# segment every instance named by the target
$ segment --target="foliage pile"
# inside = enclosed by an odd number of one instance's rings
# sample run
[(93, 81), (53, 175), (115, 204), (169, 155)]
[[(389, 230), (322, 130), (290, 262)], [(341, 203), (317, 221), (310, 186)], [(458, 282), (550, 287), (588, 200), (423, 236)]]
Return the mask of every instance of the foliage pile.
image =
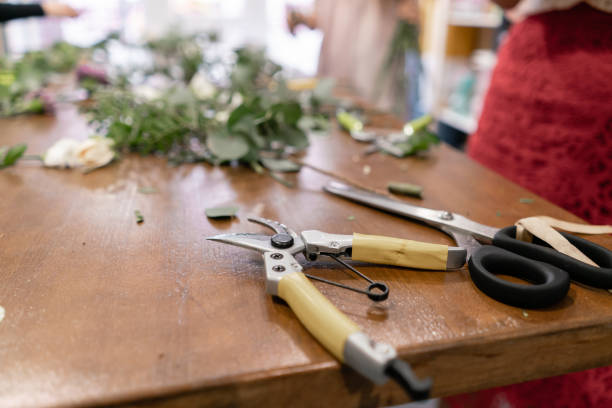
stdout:
[[(206, 55), (205, 50), (214, 49), (215, 36), (186, 36), (171, 35), (163, 39), (148, 43), (144, 47), (152, 56), (151, 66), (120, 74), (109, 80), (110, 84), (90, 87), (92, 103), (85, 104), (82, 109), (87, 114), (99, 133), (113, 139), (117, 149), (166, 156), (174, 163), (205, 161), (216, 164), (236, 160), (249, 164), (259, 170), (262, 157), (270, 152), (281, 155), (308, 147), (307, 131), (327, 127), (328, 122), (321, 110), (321, 96), (319, 91), (311, 92), (308, 97), (290, 90), (279, 66), (266, 58), (263, 50), (248, 47), (235, 50), (227, 62), (213, 53)], [(212, 78), (214, 73), (223, 73), (218, 80)]]
[(51, 99), (42, 91), (52, 74), (69, 72), (74, 69), (83, 50), (79, 48), (64, 42), (54, 44), (49, 50), (27, 52), (23, 57), (16, 61), (0, 57), (0, 116), (8, 116), (27, 113), (42, 113), (52, 109)]

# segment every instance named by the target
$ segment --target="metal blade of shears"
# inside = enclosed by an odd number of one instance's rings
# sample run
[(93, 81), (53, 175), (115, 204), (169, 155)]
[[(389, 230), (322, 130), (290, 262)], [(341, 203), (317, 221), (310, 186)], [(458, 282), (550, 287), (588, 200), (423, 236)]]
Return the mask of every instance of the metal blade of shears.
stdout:
[(271, 245), (270, 236), (265, 234), (245, 233), (230, 233), (228, 234), (222, 234), (206, 238), (207, 240), (211, 240), (258, 251), (262, 252), (272, 251), (276, 249)]
[(392, 213), (420, 221), (439, 229), (453, 236), (458, 233), (472, 236), (482, 242), (490, 243), (494, 236), (500, 229), (484, 225), (471, 220), (461, 215), (446, 211), (430, 209), (413, 205), (378, 194), (346, 185), (338, 182), (330, 182), (324, 188), (325, 191), (354, 201), (363, 204)]

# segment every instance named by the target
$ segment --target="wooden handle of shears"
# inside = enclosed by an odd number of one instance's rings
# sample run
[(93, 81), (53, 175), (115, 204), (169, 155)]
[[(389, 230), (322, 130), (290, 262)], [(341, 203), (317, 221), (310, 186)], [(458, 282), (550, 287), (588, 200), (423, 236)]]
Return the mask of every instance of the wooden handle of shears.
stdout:
[[(401, 385), (415, 399), (427, 398), (432, 383), (429, 379), (421, 380), (414, 376), (408, 364), (398, 358), (395, 350), (387, 344), (375, 342), (359, 329), (358, 325), (341, 312), (326, 298), (320, 293), (301, 271), (278, 271), (272, 270), (283, 274), (277, 282), (267, 289), (276, 288), (272, 293), (286, 301), (301, 322), (314, 337), (337, 359), (371, 380), (377, 384), (384, 384), (390, 376)], [(269, 253), (277, 257), (280, 253)]]
[(344, 347), (347, 339), (351, 334), (360, 331), (359, 327), (345, 315), (341, 312), (327, 299), (315, 287), (301, 272), (295, 272), (282, 277), (278, 284), (278, 296), (287, 302), (300, 321), (319, 342), (340, 361), (344, 363)]
[(445, 245), (435, 244), (390, 237), (373, 235), (369, 235), (354, 233), (352, 245), (352, 259), (366, 262), (398, 266), (434, 270), (443, 270), (447, 269), (447, 264), (449, 247)]

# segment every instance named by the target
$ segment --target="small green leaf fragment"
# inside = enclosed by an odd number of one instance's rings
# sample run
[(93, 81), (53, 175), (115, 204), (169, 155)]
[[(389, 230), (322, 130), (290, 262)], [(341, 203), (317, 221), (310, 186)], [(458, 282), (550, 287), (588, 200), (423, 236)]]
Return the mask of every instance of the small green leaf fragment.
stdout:
[(155, 194), (159, 192), (155, 187), (147, 186), (142, 187), (138, 188), (138, 192), (142, 194)]
[(223, 206), (221, 207), (214, 207), (205, 209), (205, 213), (208, 218), (230, 218), (236, 216), (239, 209), (237, 206)]
[(13, 165), (22, 157), (25, 152), (27, 148), (27, 144), (18, 144), (8, 149), (0, 161), (0, 167), (7, 167)]
[(136, 223), (139, 224), (143, 223), (144, 221), (144, 217), (140, 211), (135, 209), (134, 214), (136, 218)]
[(496, 215), (497, 217), (501, 217), (502, 215), (501, 211), (496, 211)]
[(413, 133), (422, 130), (433, 121), (432, 115), (427, 114), (411, 121), (405, 125), (404, 130), (407, 133)]
[(522, 310), (522, 314), (524, 317), (528, 317), (529, 315), (527, 311), (526, 310)]
[(355, 216), (353, 215), (349, 215), (347, 218), (347, 220), (351, 221), (355, 220)]
[(419, 198), (422, 198), (423, 187), (419, 185), (407, 183), (399, 182), (389, 182), (387, 186), (388, 190), (393, 193), (396, 194), (411, 196)]
[(520, 203), (529, 204), (533, 203), (534, 201), (534, 199), (530, 198), (521, 198), (519, 199)]
[(341, 127), (345, 130), (349, 132), (359, 131), (363, 129), (363, 123), (355, 116), (347, 112), (342, 111), (337, 113), (336, 118)]
[(262, 157), (260, 160), (264, 167), (265, 167), (271, 171), (276, 172), (298, 172), (302, 166), (290, 160), (284, 159), (280, 159), (266, 158)]

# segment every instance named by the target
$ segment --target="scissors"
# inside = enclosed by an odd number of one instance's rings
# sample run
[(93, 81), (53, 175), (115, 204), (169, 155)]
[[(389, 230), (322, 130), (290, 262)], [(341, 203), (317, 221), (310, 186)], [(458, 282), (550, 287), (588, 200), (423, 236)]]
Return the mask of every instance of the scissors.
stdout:
[[(459, 245), (468, 251), (468, 267), (472, 280), (479, 289), (492, 298), (506, 304), (523, 308), (541, 308), (551, 306), (565, 297), (568, 293), (570, 279), (594, 287), (607, 289), (612, 288), (612, 251), (591, 242), (562, 231), (564, 237), (600, 267), (589, 265), (552, 249), (549, 245), (535, 237), (532, 243), (516, 240), (516, 226), (511, 226), (500, 229), (481, 224), (455, 213), (430, 209), (413, 205), (378, 194), (336, 182), (331, 182), (323, 188), (327, 192), (382, 210), (419, 221), (441, 230), (451, 236)], [(495, 275), (510, 275), (532, 283), (527, 285), (507, 281)]]
[[(263, 255), (266, 273), (266, 292), (285, 300), (309, 332), (335, 357), (375, 383), (382, 384), (391, 378), (398, 382), (415, 399), (426, 398), (431, 386), (431, 379), (420, 380), (416, 377), (407, 363), (397, 357), (396, 351), (389, 345), (373, 341), (353, 322), (320, 293), (305, 276), (303, 269), (294, 256), (302, 252), (308, 260), (314, 260), (320, 255), (329, 255), (335, 259), (339, 256), (357, 256), (360, 260), (395, 265), (424, 264), (430, 267), (444, 269), (461, 267), (465, 263), (466, 249), (392, 238), (358, 234), (350, 235), (331, 234), (314, 230), (303, 231), (299, 234), (280, 222), (252, 216), (249, 221), (267, 226), (274, 231), (273, 235), (250, 233), (233, 233), (214, 236), (207, 239), (260, 251)], [(371, 281), (368, 296), (376, 288), (388, 292), (388, 288), (383, 283)], [(383, 246), (391, 241), (392, 247)]]

